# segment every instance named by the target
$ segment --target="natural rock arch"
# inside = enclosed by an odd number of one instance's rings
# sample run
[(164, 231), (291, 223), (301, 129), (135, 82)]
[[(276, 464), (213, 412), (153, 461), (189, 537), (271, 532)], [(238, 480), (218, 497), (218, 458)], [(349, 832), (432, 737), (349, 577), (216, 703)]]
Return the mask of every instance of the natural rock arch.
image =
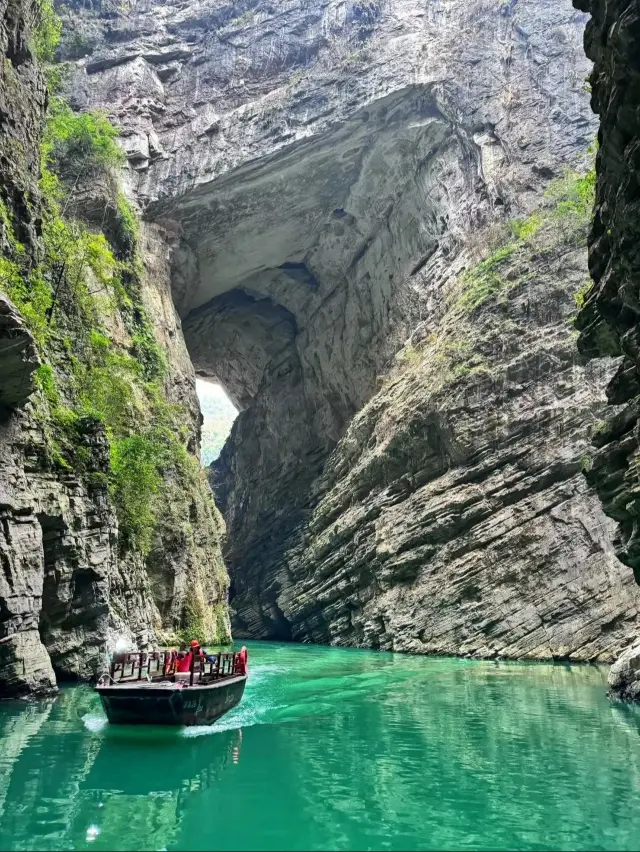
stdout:
[[(412, 650), (520, 656), (612, 657), (636, 628), (638, 595), (608, 546), (609, 529), (578, 470), (587, 445), (584, 422), (596, 420), (603, 404), (596, 387), (603, 379), (576, 364), (568, 325), (573, 294), (585, 281), (584, 252), (577, 246), (542, 245), (539, 256), (518, 250), (493, 284), (503, 300), (465, 301), (456, 288), (491, 247), (493, 226), (504, 229), (510, 220), (527, 218), (543, 201), (544, 186), (567, 167), (580, 165), (596, 128), (582, 87), (587, 68), (581, 45), (584, 16), (553, 0), (461, 3), (358, 4), (286, 5), (274, 26), (272, 9), (259, 3), (247, 15), (212, 2), (179, 11), (138, 7), (134, 21), (87, 16), (87, 29), (109, 28), (109, 38), (79, 63), (69, 89), (75, 106), (104, 105), (120, 124), (130, 164), (130, 186), (153, 236), (148, 259), (166, 275), (194, 364), (201, 375), (218, 377), (243, 410), (213, 475), (217, 498), (225, 510), (237, 633)], [(588, 530), (580, 520), (586, 513), (595, 517)]]

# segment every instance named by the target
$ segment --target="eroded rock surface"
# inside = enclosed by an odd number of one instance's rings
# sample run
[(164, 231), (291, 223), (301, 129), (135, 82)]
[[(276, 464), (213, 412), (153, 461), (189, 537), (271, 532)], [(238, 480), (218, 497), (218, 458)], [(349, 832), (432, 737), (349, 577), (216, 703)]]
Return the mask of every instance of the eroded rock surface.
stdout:
[[(199, 3), (137, 4), (126, 12), (81, 10), (68, 18), (77, 33), (64, 46), (76, 66), (67, 87), (76, 106), (104, 106), (122, 129), (130, 167), (129, 184), (147, 219), (162, 228), (172, 265), (172, 291), (197, 373), (220, 379), (242, 411), (212, 475), (217, 498), (226, 515), (236, 634), (413, 650), (488, 655), (610, 659), (631, 641), (638, 624), (639, 591), (608, 545), (611, 526), (581, 478), (580, 467), (589, 445), (584, 423), (596, 423), (605, 405), (600, 391), (613, 366), (584, 367), (574, 363), (573, 293), (585, 287), (586, 260), (580, 228), (547, 210), (547, 223), (533, 239), (510, 236), (508, 222), (554, 206), (543, 194), (569, 168), (584, 169), (596, 126), (583, 87), (589, 68), (581, 46), (586, 16), (552, 0), (417, 3), (407, 0), (233, 5), (207, 0)], [(498, 264), (489, 277), (468, 275), (487, 256)]]
[[(55, 679), (49, 658), (38, 633), (44, 569), (38, 523), (32, 512), (17, 505), (11, 494), (11, 472), (19, 476), (22, 471), (13, 465), (12, 453), (3, 441), (0, 482), (0, 561), (2, 565), (0, 576), (0, 688), (4, 694), (19, 694), (30, 691), (47, 692), (55, 687)], [(3, 60), (0, 78), (0, 174), (2, 178), (1, 200), (3, 213), (1, 246), (3, 254), (8, 244), (8, 218), (15, 210), (21, 223), (20, 238), (25, 242), (25, 251), (32, 253), (37, 249), (30, 202), (35, 201), (39, 150), (39, 130), (45, 106), (45, 88), (28, 42), (31, 24), (29, 4), (16, 0), (1, 3), (0, 46)], [(35, 343), (14, 305), (4, 297), (0, 298), (0, 369), (2, 377), (0, 396), (0, 431), (5, 438), (8, 429), (15, 435), (16, 422), (15, 409), (25, 403), (32, 389), (32, 376), (38, 364)]]
[(617, 373), (607, 389), (607, 398), (611, 404), (625, 407), (598, 436), (599, 450), (587, 479), (596, 487), (606, 512), (619, 523), (618, 556), (640, 576), (640, 495), (636, 470), (640, 455), (638, 440), (638, 423), (640, 412), (640, 361), (637, 343), (640, 314), (637, 287), (640, 265), (637, 244), (640, 233), (640, 188), (638, 183), (640, 142), (638, 111), (640, 107), (640, 11), (636, 2), (588, 2), (578, 4), (592, 13), (585, 35), (585, 48), (594, 62), (592, 105), (600, 117), (596, 211), (590, 238), (589, 267), (595, 284), (578, 319), (580, 331), (579, 348), (590, 357), (623, 356)]
[[(123, 640), (135, 647), (146, 647), (182, 626), (185, 603), (197, 594), (206, 604), (224, 606), (226, 579), (221, 554), (222, 524), (207, 488), (185, 493), (183, 484), (168, 477), (163, 486), (163, 509), (156, 528), (151, 551), (146, 557), (121, 545), (116, 514), (108, 493), (109, 446), (103, 426), (88, 420), (81, 436), (87, 462), (84, 471), (54, 468), (46, 462), (49, 452), (36, 397), (29, 397), (24, 405), (8, 413), (0, 424), (0, 557), (4, 569), (0, 577), (0, 695), (43, 692), (55, 686), (56, 679), (89, 679), (105, 666), (105, 651)], [(191, 415), (182, 427), (191, 430), (194, 449), (197, 453), (199, 415), (192, 371), (161, 265), (148, 266), (143, 300), (153, 317), (157, 337), (172, 364), (166, 380), (170, 401)], [(151, 228), (144, 242), (153, 244), (154, 236)], [(30, 385), (25, 365), (26, 388)], [(229, 629), (221, 623), (222, 635)]]
[(640, 645), (635, 644), (624, 652), (611, 668), (608, 678), (608, 682), (611, 697), (627, 701), (640, 701)]
[[(56, 405), (66, 402), (55, 383), (71, 371), (70, 356), (79, 354), (72, 321), (61, 329), (47, 315), (47, 322), (56, 330), (46, 348), (30, 331), (26, 316), (4, 295), (0, 299), (0, 697), (45, 693), (55, 689), (56, 676), (71, 679), (93, 677), (105, 664), (104, 652), (119, 640), (143, 647), (183, 626), (186, 601), (197, 597), (201, 610), (213, 610), (220, 638), (229, 634), (226, 607), (227, 578), (221, 555), (222, 522), (203, 476), (199, 486), (185, 493), (184, 483), (167, 474), (163, 483), (163, 505), (148, 555), (123, 545), (109, 492), (110, 450), (106, 430), (97, 417), (78, 418), (74, 450), (82, 465), (73, 467), (62, 456), (53, 434), (51, 406), (45, 405), (45, 384)], [(38, 184), (46, 92), (33, 51), (34, 4), (12, 0), (2, 4), (0, 90), (0, 287), (3, 291), (13, 284), (26, 307), (30, 283), (25, 274), (44, 257), (42, 212), (44, 205)], [(197, 402), (194, 370), (184, 344), (170, 289), (170, 272), (166, 255), (153, 247), (165, 242), (155, 226), (147, 226), (140, 234), (148, 255), (140, 276), (139, 309), (154, 317), (150, 335), (162, 348), (169, 364), (164, 379), (164, 403), (180, 407), (184, 420), (178, 428), (193, 456), (198, 453), (200, 415)], [(106, 206), (100, 185), (81, 186), (69, 213), (96, 228), (105, 227)], [(108, 311), (114, 340), (127, 342), (123, 315)], [(56, 351), (55, 368), (46, 360)]]
[(8, 298), (0, 294), (0, 369), (4, 378), (0, 390), (0, 409), (4, 410), (5, 415), (26, 402), (32, 390), (32, 377), (40, 362), (35, 342), (18, 311)]
[[(546, 254), (549, 265), (544, 273), (526, 251), (500, 272), (514, 283), (510, 294), (486, 303), (470, 316), (444, 317), (423, 345), (401, 352), (403, 360), (381, 391), (356, 415), (313, 489), (319, 500), (299, 536), (303, 546), (289, 551), (286, 569), (276, 573), (270, 592), (290, 623), (293, 637), (421, 652), (533, 658), (611, 659), (633, 636), (638, 624), (638, 595), (630, 572), (615, 559), (609, 541), (612, 527), (582, 480), (580, 455), (589, 449), (584, 427), (599, 415), (599, 385), (606, 377), (598, 370), (586, 372), (574, 365), (573, 338), (558, 323), (558, 313), (568, 315), (570, 290), (578, 284), (583, 252), (564, 248)], [(238, 609), (251, 633), (262, 614), (247, 592)]]
[[(620, 364), (606, 391), (609, 402), (614, 406), (594, 438), (596, 449), (586, 479), (596, 490), (606, 513), (618, 523), (614, 543), (618, 557), (635, 572), (636, 580), (640, 583), (640, 493), (637, 473), (640, 462), (640, 359), (638, 347), (638, 331), (640, 327), (640, 304), (638, 297), (640, 258), (637, 247), (640, 234), (640, 119), (640, 9), (637, 3), (626, 0), (575, 0), (576, 6), (592, 14), (585, 32), (585, 49), (595, 65), (591, 76), (593, 108), (600, 118), (595, 217), (589, 239), (589, 269), (595, 283), (578, 318), (580, 350), (592, 359), (621, 355)], [(624, 654), (611, 670), (610, 682), (612, 695), (625, 699), (640, 699), (637, 667), (638, 646)]]
[[(91, 492), (70, 472), (62, 478), (44, 470), (41, 461), (46, 449), (40, 430), (27, 413), (18, 413), (1, 427), (3, 451), (0, 463), (0, 502), (2, 517), (2, 557), (4, 568), (0, 591), (2, 601), (3, 661), (2, 672), (3, 692), (40, 691), (42, 687), (55, 685), (50, 657), (58, 673), (68, 676), (86, 677), (99, 667), (109, 624), (109, 586), (116, 569), (116, 523), (105, 489)], [(92, 451), (97, 470), (103, 471), (107, 465), (105, 435), (86, 434), (86, 442)], [(14, 656), (14, 676), (4, 670)]]

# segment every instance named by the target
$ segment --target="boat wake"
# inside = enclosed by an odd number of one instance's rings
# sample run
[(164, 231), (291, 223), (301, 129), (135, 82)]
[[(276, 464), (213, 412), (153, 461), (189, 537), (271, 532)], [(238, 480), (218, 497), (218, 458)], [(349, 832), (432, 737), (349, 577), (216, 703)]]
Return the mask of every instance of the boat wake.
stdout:
[(269, 680), (275, 675), (283, 674), (288, 671), (286, 666), (274, 664), (262, 664), (252, 669), (243, 701), (239, 706), (212, 725), (194, 726), (182, 729), (182, 736), (189, 738), (214, 735), (226, 731), (259, 725), (269, 724), (276, 721), (276, 714), (286, 708), (282, 705), (265, 700), (257, 704), (254, 698), (254, 691), (256, 687)]
[(182, 737), (189, 738), (217, 734), (221, 732), (271, 723), (270, 713), (278, 708), (269, 705), (260, 707), (251, 707), (250, 705), (235, 712), (232, 712), (212, 725), (194, 726), (181, 729)]
[(81, 720), (86, 729), (93, 733), (99, 733), (106, 729), (108, 725), (108, 722), (105, 716), (94, 714), (86, 714), (81, 717)]

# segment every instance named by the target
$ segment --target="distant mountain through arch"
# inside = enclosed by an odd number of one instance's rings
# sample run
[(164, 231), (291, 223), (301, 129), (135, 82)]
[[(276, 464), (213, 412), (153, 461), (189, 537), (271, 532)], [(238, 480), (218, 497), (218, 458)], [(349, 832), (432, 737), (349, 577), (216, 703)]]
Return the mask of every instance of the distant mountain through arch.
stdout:
[(201, 462), (203, 466), (207, 466), (217, 459), (236, 419), (238, 411), (229, 398), (220, 384), (197, 379), (195, 384), (203, 419), (201, 438)]

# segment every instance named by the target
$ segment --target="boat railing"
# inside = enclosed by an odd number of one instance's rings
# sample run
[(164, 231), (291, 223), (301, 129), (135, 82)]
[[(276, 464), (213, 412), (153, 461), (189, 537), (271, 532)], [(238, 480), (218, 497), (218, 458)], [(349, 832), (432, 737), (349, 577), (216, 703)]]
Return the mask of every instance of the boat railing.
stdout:
[[(111, 681), (115, 683), (161, 679), (165, 677), (173, 677), (176, 673), (178, 657), (174, 650), (149, 652), (143, 651), (117, 653), (112, 656), (109, 673)], [(188, 674), (190, 685), (196, 680), (200, 682), (209, 682), (224, 678), (246, 674), (246, 667), (241, 653), (221, 653), (202, 655), (192, 655)]]

